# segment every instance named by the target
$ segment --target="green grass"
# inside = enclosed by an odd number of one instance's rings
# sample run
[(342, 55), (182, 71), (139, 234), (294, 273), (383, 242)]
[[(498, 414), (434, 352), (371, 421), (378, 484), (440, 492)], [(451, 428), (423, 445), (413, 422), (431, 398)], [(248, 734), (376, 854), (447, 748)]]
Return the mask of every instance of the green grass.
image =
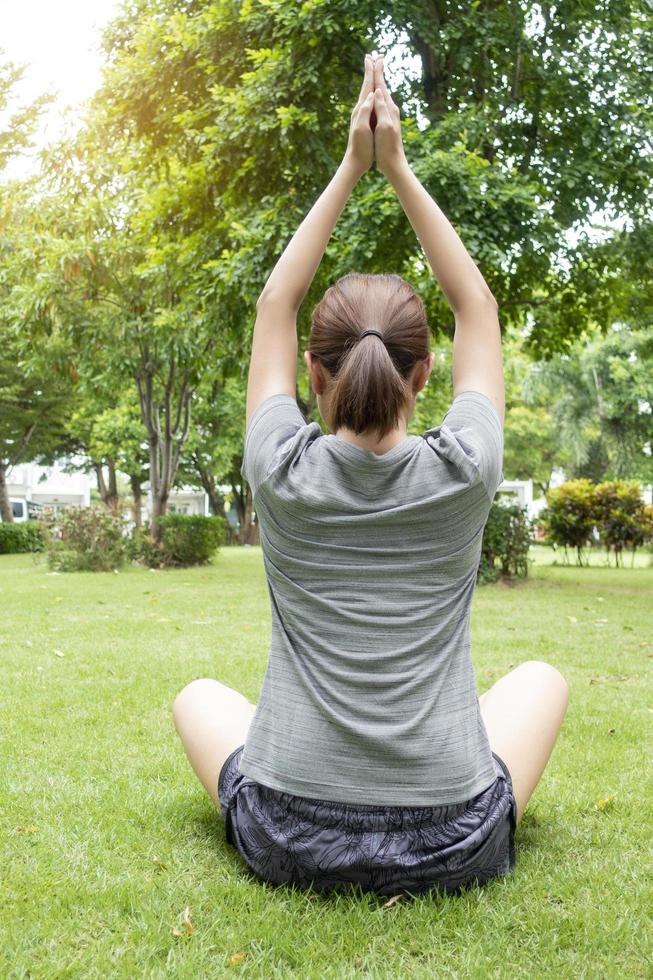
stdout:
[[(211, 567), (158, 573), (133, 567), (119, 574), (51, 574), (29, 555), (0, 557), (0, 648), (2, 652), (2, 815), (0, 977), (214, 977), (236, 975), (285, 978), (402, 977), (616, 978), (653, 976), (651, 857), (653, 815), (650, 775), (653, 715), (653, 568), (562, 567), (551, 564), (552, 552), (537, 546), (529, 580), (512, 586), (500, 583), (477, 588), (472, 615), (472, 652), (480, 692), (522, 659), (545, 659), (561, 669), (570, 684), (570, 702), (559, 741), (517, 830), (515, 874), (453, 896), (432, 892), (383, 908), (384, 898), (358, 891), (327, 896), (259, 883), (225, 841), (223, 823), (189, 767), (171, 721), (171, 704), (178, 689), (197, 676), (215, 676), (256, 702), (265, 670), (271, 620), (260, 548), (223, 548)], [(172, 935), (188, 905), (194, 933), (186, 938)], [(614, 800), (602, 810), (595, 805), (613, 794)], [(239, 951), (247, 954), (237, 965), (229, 961)]]

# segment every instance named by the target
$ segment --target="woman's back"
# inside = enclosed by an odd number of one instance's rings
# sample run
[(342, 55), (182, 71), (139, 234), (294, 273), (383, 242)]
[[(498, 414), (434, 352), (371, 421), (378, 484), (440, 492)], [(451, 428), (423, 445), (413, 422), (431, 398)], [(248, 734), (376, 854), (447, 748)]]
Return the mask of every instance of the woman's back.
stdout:
[(502, 478), (503, 439), (500, 418), (489, 397), (477, 391), (459, 392), (441, 426), (405, 438), (382, 456), (322, 431), (317, 423), (306, 423), (293, 397), (280, 393), (263, 401), (247, 426), (243, 468), (254, 495), (272, 609), (270, 658), (256, 714), (250, 725), (240, 771), (267, 786), (300, 796), (341, 802), (423, 806), (462, 802), (489, 786), (496, 776), (487, 735), (480, 714), (469, 644), (469, 618), (484, 527), (492, 498)]

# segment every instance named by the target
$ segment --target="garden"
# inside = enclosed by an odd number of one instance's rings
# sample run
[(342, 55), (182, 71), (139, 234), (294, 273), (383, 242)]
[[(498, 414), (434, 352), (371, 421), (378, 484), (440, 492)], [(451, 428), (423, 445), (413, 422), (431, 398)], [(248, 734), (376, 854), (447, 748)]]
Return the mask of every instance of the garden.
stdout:
[[(653, 10), (650, 0), (618, 4), (503, 2), (372, 4), (359, 0), (106, 0), (92, 5), (24, 0), (4, 5), (0, 55), (0, 639), (1, 691), (0, 978), (282, 978), (621, 979), (653, 977), (650, 772), (653, 716), (653, 111)], [(246, 423), (264, 373), (283, 371), (304, 420), (328, 428), (303, 356), (316, 338), (312, 312), (329, 287), (351, 272), (400, 275), (423, 302), (432, 373), (415, 396), (406, 434), (421, 434), (442, 422), (452, 403), (460, 308), (444, 289), (456, 277), (471, 311), (489, 318), (488, 291), (497, 303), (503, 371), (503, 474), (482, 533), (471, 617), (471, 648), (478, 695), (524, 660), (544, 660), (559, 669), (570, 687), (568, 708), (551, 757), (516, 830), (515, 872), (451, 896), (439, 891), (381, 897), (358, 888), (326, 895), (258, 881), (226, 839), (224, 822), (189, 766), (173, 723), (172, 700), (193, 678), (214, 677), (257, 703), (268, 665), (272, 610), (253, 491), (243, 470)], [(302, 300), (280, 303), (263, 327), (257, 305), (271, 274), (325, 189), (352, 172), (348, 138), (366, 52), (385, 51), (384, 73), (407, 163), (468, 248), (466, 275), (439, 275), (380, 162), (379, 116), (355, 137), (369, 152)], [(287, 289), (313, 253), (296, 250)], [(397, 371), (404, 363), (384, 340)], [(477, 271), (488, 290), (471, 287)]]
[(238, 974), (270, 977), (513, 976), (648, 977), (651, 969), (650, 875), (648, 858), (653, 820), (645, 801), (653, 704), (653, 606), (653, 571), (648, 554), (637, 553), (633, 567), (608, 567), (606, 552), (593, 551), (588, 568), (561, 564), (552, 547), (534, 544), (526, 579), (503, 578), (476, 589), (472, 614), (472, 654), (480, 694), (521, 659), (545, 659), (561, 669), (570, 686), (570, 705), (550, 762), (516, 832), (517, 867), (513, 876), (468, 890), (455, 900), (437, 893), (392, 901), (356, 892), (328, 897), (274, 888), (255, 879), (225, 840), (223, 822), (187, 764), (172, 723), (171, 706), (176, 693), (193, 677), (216, 677), (256, 702), (266, 667), (270, 614), (260, 547), (225, 546), (204, 566), (155, 570), (132, 563), (118, 572), (58, 572), (49, 570), (43, 554), (0, 555), (3, 741), (2, 878), (5, 901), (0, 967), (3, 976), (205, 977)]

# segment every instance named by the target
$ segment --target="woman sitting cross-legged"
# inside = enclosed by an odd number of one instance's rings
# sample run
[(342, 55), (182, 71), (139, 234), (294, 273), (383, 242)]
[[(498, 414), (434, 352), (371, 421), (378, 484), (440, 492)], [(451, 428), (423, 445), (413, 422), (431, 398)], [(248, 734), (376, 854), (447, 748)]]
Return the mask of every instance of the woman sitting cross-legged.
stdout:
[[(271, 603), (272, 633), (268, 665), (258, 705), (214, 679), (193, 680), (174, 702), (174, 721), (191, 764), (224, 818), (227, 838), (258, 878), (322, 891), (354, 883), (383, 895), (420, 892), (436, 886), (450, 892), (512, 872), (515, 865), (515, 829), (553, 749), (569, 701), (566, 680), (552, 664), (527, 658), (478, 698), (470, 648), (470, 615), (485, 523), (502, 477), (504, 388), (500, 325), (493, 295), (451, 224), (415, 176), (403, 152), (399, 112), (383, 80), (383, 58), (368, 58), (344, 160), (277, 262), (258, 301), (248, 381), (243, 473), (252, 488)], [(429, 329), (422, 300), (399, 275), (348, 274), (330, 286), (314, 310), (305, 362), (328, 433), (303, 417), (296, 400), (297, 314), (350, 192), (374, 160), (394, 188), (455, 316), (452, 403), (443, 420), (419, 435), (406, 434), (416, 399), (433, 369)]]

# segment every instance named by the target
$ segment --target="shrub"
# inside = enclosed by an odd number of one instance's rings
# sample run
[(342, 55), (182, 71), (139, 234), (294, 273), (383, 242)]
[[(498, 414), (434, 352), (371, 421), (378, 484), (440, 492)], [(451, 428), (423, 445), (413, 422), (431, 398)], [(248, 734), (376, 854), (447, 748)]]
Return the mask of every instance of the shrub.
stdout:
[(227, 529), (225, 519), (217, 516), (208, 517), (201, 515), (185, 515), (172, 513), (158, 519), (158, 525), (161, 532), (161, 539), (158, 545), (154, 543), (147, 527), (133, 534), (130, 549), (130, 553), (133, 558), (152, 567), (177, 566), (185, 566), (205, 564), (225, 541)]
[(42, 527), (37, 521), (16, 523), (0, 522), (0, 554), (12, 554), (43, 551), (45, 545)]
[(164, 556), (150, 536), (149, 527), (147, 524), (142, 527), (134, 529), (130, 538), (127, 544), (127, 554), (130, 559), (154, 568), (162, 567), (164, 564)]
[(547, 507), (539, 514), (538, 523), (545, 533), (547, 543), (564, 546), (566, 555), (567, 547), (577, 548), (577, 564), (582, 565), (582, 548), (590, 542), (597, 519), (597, 505), (594, 485), (588, 479), (578, 479), (566, 482), (555, 488), (550, 489), (546, 494)]
[(528, 552), (531, 541), (532, 524), (527, 515), (527, 509), (516, 504), (493, 502), (491, 506), (483, 534), (481, 557), (476, 580), (482, 584), (495, 581), (502, 575), (508, 577), (526, 577), (528, 573)]
[(88, 507), (70, 507), (57, 516), (54, 512), (47, 512), (42, 519), (50, 532), (46, 539), (46, 546), (49, 568), (60, 571), (111, 571), (122, 566), (127, 556), (127, 542), (124, 536), (122, 519), (111, 514), (104, 506), (93, 505)]
[[(630, 547), (632, 551), (631, 565), (634, 561), (635, 548), (642, 546), (651, 536), (650, 518), (647, 513), (647, 508), (641, 496), (641, 486), (637, 480), (626, 481), (616, 480), (604, 482), (596, 486), (595, 492), (598, 528), (601, 542), (605, 545), (609, 560), (610, 548), (614, 549), (617, 567), (623, 549)], [(623, 566), (623, 556), (620, 562)]]

